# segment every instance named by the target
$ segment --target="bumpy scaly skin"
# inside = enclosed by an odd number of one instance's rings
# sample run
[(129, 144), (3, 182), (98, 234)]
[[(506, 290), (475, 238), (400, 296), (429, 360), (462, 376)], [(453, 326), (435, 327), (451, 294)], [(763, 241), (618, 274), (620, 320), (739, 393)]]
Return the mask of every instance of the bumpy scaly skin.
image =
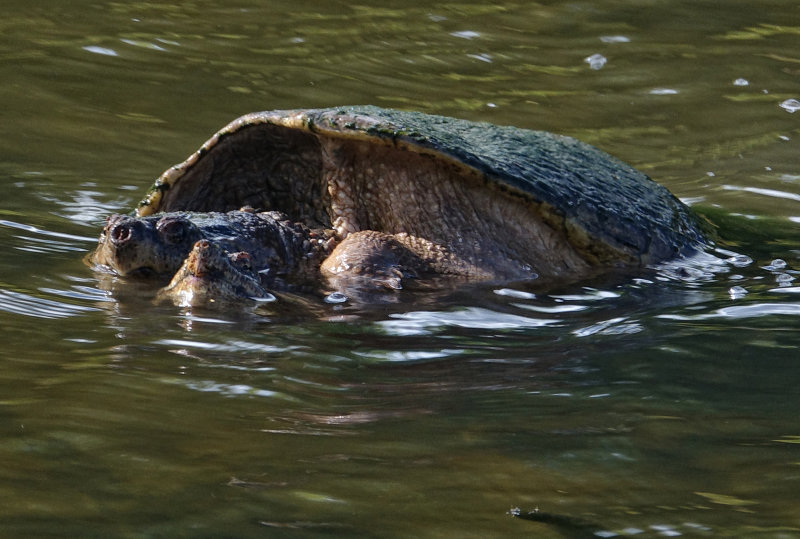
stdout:
[(402, 289), (404, 280), (430, 274), (469, 277), (475, 279), (490, 279), (492, 275), (482, 273), (480, 269), (454, 255), (446, 249), (422, 238), (418, 238), (405, 233), (391, 234), (368, 230), (350, 233), (345, 240), (338, 244), (329, 257), (324, 260), (320, 268), (323, 276), (327, 278), (330, 287), (339, 291), (344, 291), (356, 289), (397, 290)]
[(145, 217), (131, 217), (116, 215), (109, 218), (97, 248), (91, 259), (95, 264), (107, 267), (121, 276), (140, 273), (171, 275), (177, 271), (198, 240), (211, 240), (221, 249), (230, 253), (245, 252), (250, 255), (252, 267), (261, 274), (268, 286), (279, 286), (285, 281), (297, 283), (316, 279), (320, 262), (332, 249), (331, 232), (312, 230), (301, 224), (292, 222), (279, 212), (232, 211), (225, 213), (212, 212), (206, 213), (177, 212)]
[[(350, 234), (321, 264), (320, 273), (328, 288), (354, 298), (376, 299), (379, 294), (402, 289), (405, 281), (427, 274), (442, 274), (465, 275), (474, 268), (460, 267), (461, 262), (426, 241), (403, 234), (393, 235), (372, 231), (362, 231)], [(222, 305), (244, 300), (273, 297), (262, 284), (259, 274), (253, 271), (251, 254), (243, 252), (228, 253), (214, 241), (199, 240), (168, 286), (159, 291), (160, 299), (168, 299), (177, 305), (190, 307)]]
[(273, 299), (272, 295), (262, 286), (258, 275), (251, 266), (252, 258), (247, 252), (227, 253), (217, 243), (207, 240), (199, 240), (195, 244), (188, 256), (167, 287), (163, 288), (159, 293), (159, 300), (170, 300), (178, 306), (187, 307), (209, 306), (242, 301), (246, 299)]

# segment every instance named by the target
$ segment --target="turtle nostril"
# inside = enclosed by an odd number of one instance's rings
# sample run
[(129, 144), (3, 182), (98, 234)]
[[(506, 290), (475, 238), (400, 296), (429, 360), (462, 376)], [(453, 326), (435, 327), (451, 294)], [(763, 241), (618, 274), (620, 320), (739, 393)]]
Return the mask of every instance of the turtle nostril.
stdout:
[(130, 240), (131, 236), (131, 228), (126, 224), (117, 224), (111, 228), (110, 233), (110, 238), (113, 244), (118, 246)]

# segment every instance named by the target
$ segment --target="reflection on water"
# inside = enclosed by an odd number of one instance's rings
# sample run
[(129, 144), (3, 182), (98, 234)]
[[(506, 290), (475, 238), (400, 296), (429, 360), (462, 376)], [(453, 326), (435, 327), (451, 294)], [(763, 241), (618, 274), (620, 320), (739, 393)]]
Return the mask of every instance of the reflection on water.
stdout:
[(390, 334), (399, 336), (429, 334), (431, 330), (441, 330), (450, 326), (461, 328), (480, 329), (493, 329), (497, 330), (531, 328), (539, 327), (554, 323), (557, 320), (537, 319), (526, 316), (494, 312), (480, 307), (472, 307), (450, 312), (411, 312), (392, 315), (392, 320), (380, 322), (380, 327)]
[(6, 220), (0, 220), (0, 226), (26, 231), (38, 235), (36, 236), (16, 236), (16, 238), (23, 240), (23, 245), (15, 247), (21, 250), (30, 250), (30, 244), (43, 244), (47, 242), (55, 243), (56, 247), (48, 250), (59, 250), (59, 246), (64, 251), (79, 251), (84, 250), (69, 243), (61, 240), (75, 240), (83, 242), (95, 242), (96, 238), (91, 238), (76, 236), (68, 234), (40, 229), (34, 226), (14, 222)]
[(92, 273), (80, 260), (95, 241), (82, 223), (67, 233), (4, 219), (0, 224), (4, 248), (22, 257), (24, 267), (41, 269), (26, 277), (12, 271), (0, 287), (0, 313), (7, 345), (4, 360), (14, 367), (3, 377), (0, 410), (9, 420), (0, 455), (15, 466), (3, 473), (3, 497), (17, 500), (2, 510), (15, 534), (36, 535), (49, 521), (78, 533), (88, 522), (107, 530), (101, 515), (110, 510), (122, 516), (116, 525), (158, 535), (196, 526), (243, 535), (274, 529), (371, 535), (374, 529), (398, 530), (399, 535), (483, 534), (565, 536), (792, 535), (796, 526), (795, 488), (794, 372), (797, 344), (799, 242), (784, 238), (768, 249), (745, 228), (724, 231), (740, 241), (617, 282), (591, 283), (549, 291), (523, 286), (466, 286), (441, 293), (430, 304), (418, 296), (370, 310), (283, 295), (273, 304), (239, 312), (213, 312), (153, 304), (154, 286)]
[(692, 315), (660, 315), (664, 318), (679, 320), (705, 320), (717, 318), (730, 318), (734, 319), (760, 317), (764, 317), (774, 315), (792, 315), (796, 316), (800, 314), (800, 303), (758, 303), (747, 305), (740, 305), (729, 307), (720, 308), (711, 313)]
[[(775, 261), (758, 266), (726, 251), (698, 281), (692, 272), (682, 282), (677, 271), (601, 288), (581, 286), (548, 295), (516, 287), (478, 287), (458, 302), (425, 311), (401, 304), (334, 323), (315, 317), (298, 324), (252, 312), (239, 314), (193, 312), (119, 298), (115, 301), (85, 283), (62, 281), (38, 289), (54, 302), (4, 289), (0, 298), (13, 350), (24, 319), (54, 320), (64, 313), (77, 318), (68, 334), (56, 334), (51, 346), (27, 359), (22, 382), (39, 388), (31, 394), (7, 386), (2, 408), (11, 421), (0, 455), (17, 466), (3, 474), (4, 494), (19, 498), (2, 511), (16, 533), (40, 531), (41, 514), (78, 532), (77, 520), (106, 530), (100, 511), (118, 514), (117, 525), (160, 535), (195, 526), (247, 536), (260, 530), (323, 530), (369, 537), (374, 529), (397, 530), (399, 535), (470, 534), (475, 528), (510, 535), (576, 536), (580, 534), (656, 536), (790, 531), (795, 524), (793, 465), (793, 381), (785, 373), (794, 366), (794, 328), (799, 312), (790, 287), (774, 287)], [(732, 272), (751, 293), (734, 301), (727, 293)], [(730, 339), (730, 322), (755, 320), (770, 333), (736, 327), (737, 340)], [(538, 507), (548, 520), (513, 519), (508, 510), (531, 511)], [(318, 303), (332, 315), (339, 307)], [(150, 501), (131, 507), (130, 498)], [(35, 498), (36, 512), (23, 502)], [(80, 484), (83, 496), (69, 495)]]
[[(0, 490), (3, 536), (208, 536), (299, 535), (488, 537), (679, 536), (800, 537), (798, 492), (797, 369), (800, 251), (797, 146), (798, 13), (788, 0), (712, 2), (527, 2), (372, 5), (308, 2), (26, 2), (7, 0), (0, 24), (0, 68), (4, 137), (0, 137), (0, 419)], [(400, 107), (575, 135), (637, 165), (693, 205), (719, 227), (719, 241), (708, 253), (622, 280), (591, 282), (544, 292), (531, 284), (412, 292), (394, 304), (364, 308), (291, 294), (242, 312), (209, 312), (153, 304), (153, 285), (94, 273), (83, 263), (108, 213), (129, 211), (155, 176), (196, 149), (211, 133), (239, 114), (257, 110), (361, 103)]]
[(0, 290), (0, 309), (7, 312), (31, 317), (55, 319), (73, 316), (89, 311), (98, 310), (91, 307), (60, 302), (49, 299), (41, 298), (10, 290)]
[[(94, 287), (96, 280), (86, 276), (64, 276), (63, 289), (40, 286), (37, 293), (29, 293), (26, 288), (30, 283), (15, 285), (8, 281), (16, 272), (7, 270), (0, 284), (0, 311), (36, 318), (57, 319), (75, 316), (100, 310), (92, 304), (99, 302), (109, 301), (108, 295)], [(33, 226), (0, 218), (0, 234), (4, 266), (15, 267), (21, 259), (14, 253), (24, 253), (40, 263), (46, 263), (48, 254), (66, 254), (78, 260), (86, 250), (86, 246), (94, 243), (96, 239), (43, 229)]]

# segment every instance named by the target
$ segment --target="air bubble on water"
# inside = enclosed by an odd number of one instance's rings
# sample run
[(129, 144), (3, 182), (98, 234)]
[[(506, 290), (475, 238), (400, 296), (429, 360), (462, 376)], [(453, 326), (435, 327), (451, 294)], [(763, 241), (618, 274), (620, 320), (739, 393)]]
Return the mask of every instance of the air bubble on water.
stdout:
[(502, 288), (493, 290), (494, 294), (504, 296), (521, 299), (536, 299), (536, 295), (532, 293), (508, 288)]
[(600, 54), (594, 54), (584, 59), (584, 62), (588, 63), (591, 69), (596, 70), (602, 69), (607, 63), (607, 58)]
[(791, 275), (787, 273), (781, 273), (776, 275), (776, 282), (781, 286), (789, 286), (795, 278)]
[(710, 171), (709, 171), (705, 174), (709, 177), (714, 177), (717, 175), (714, 172)]
[(698, 196), (696, 197), (680, 197), (681, 201), (688, 206), (691, 206), (697, 204), (702, 203), (707, 199), (703, 196)]
[(82, 49), (92, 53), (99, 54), (107, 56), (120, 56), (114, 49), (91, 45), (93, 46), (84, 46)]
[(657, 531), (660, 535), (670, 537), (674, 537), (682, 535), (681, 533), (673, 528), (673, 526), (667, 525), (651, 525), (650, 528), (655, 531)]
[(746, 79), (742, 78), (738, 78), (732, 82), (736, 86), (748, 86), (750, 82)]
[(790, 113), (797, 112), (800, 108), (800, 102), (796, 99), (792, 98), (784, 101), (779, 104), (779, 106)]
[(492, 56), (489, 54), (483, 53), (481, 54), (467, 54), (468, 57), (488, 63), (492, 63)]
[(331, 304), (340, 304), (344, 303), (348, 301), (348, 299), (346, 295), (339, 292), (333, 292), (325, 297), (324, 302)]
[(779, 259), (775, 259), (767, 266), (763, 269), (774, 270), (781, 270), (786, 268), (787, 264), (785, 260), (781, 259), (777, 258)]
[(708, 532), (713, 530), (709, 527), (698, 523), (690, 522), (685, 522), (683, 526), (694, 529)]
[(745, 267), (753, 263), (753, 259), (748, 256), (741, 254), (737, 254), (727, 259), (727, 262), (736, 267)]
[(465, 30), (463, 31), (450, 32), (450, 35), (456, 37), (469, 40), (478, 38), (482, 35), (478, 32), (470, 30)]
[(731, 287), (728, 291), (729, 295), (732, 300), (740, 299), (746, 296), (748, 292), (743, 286), (736, 286)]
[(601, 36), (600, 40), (605, 43), (627, 43), (631, 41), (627, 36), (617, 35), (613, 35), (609, 36)]

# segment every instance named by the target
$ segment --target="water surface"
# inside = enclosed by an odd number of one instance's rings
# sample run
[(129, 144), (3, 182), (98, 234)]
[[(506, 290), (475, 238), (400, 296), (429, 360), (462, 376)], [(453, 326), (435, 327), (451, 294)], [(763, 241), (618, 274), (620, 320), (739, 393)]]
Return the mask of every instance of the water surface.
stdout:
[[(403, 8), (335, 2), (72, 2), (7, 0), (0, 26), (0, 93), (4, 134), (0, 139), (0, 321), (2, 327), (0, 521), (2, 536), (346, 536), (381, 537), (592, 536), (800, 536), (800, 439), (797, 380), (800, 303), (800, 170), (797, 165), (800, 13), (791, 1), (637, 1), (404, 4)], [(542, 295), (533, 288), (478, 286), (407, 297), (397, 304), (362, 310), (293, 297), (241, 313), (189, 311), (151, 304), (152, 290), (95, 274), (83, 262), (107, 214), (132, 208), (158, 173), (192, 153), (215, 130), (243, 112), (363, 103), (417, 110), (575, 135), (629, 162), (708, 214), (721, 227), (718, 245), (703, 257), (631, 280), (584, 283)], [(539, 508), (538, 521), (515, 518)]]

